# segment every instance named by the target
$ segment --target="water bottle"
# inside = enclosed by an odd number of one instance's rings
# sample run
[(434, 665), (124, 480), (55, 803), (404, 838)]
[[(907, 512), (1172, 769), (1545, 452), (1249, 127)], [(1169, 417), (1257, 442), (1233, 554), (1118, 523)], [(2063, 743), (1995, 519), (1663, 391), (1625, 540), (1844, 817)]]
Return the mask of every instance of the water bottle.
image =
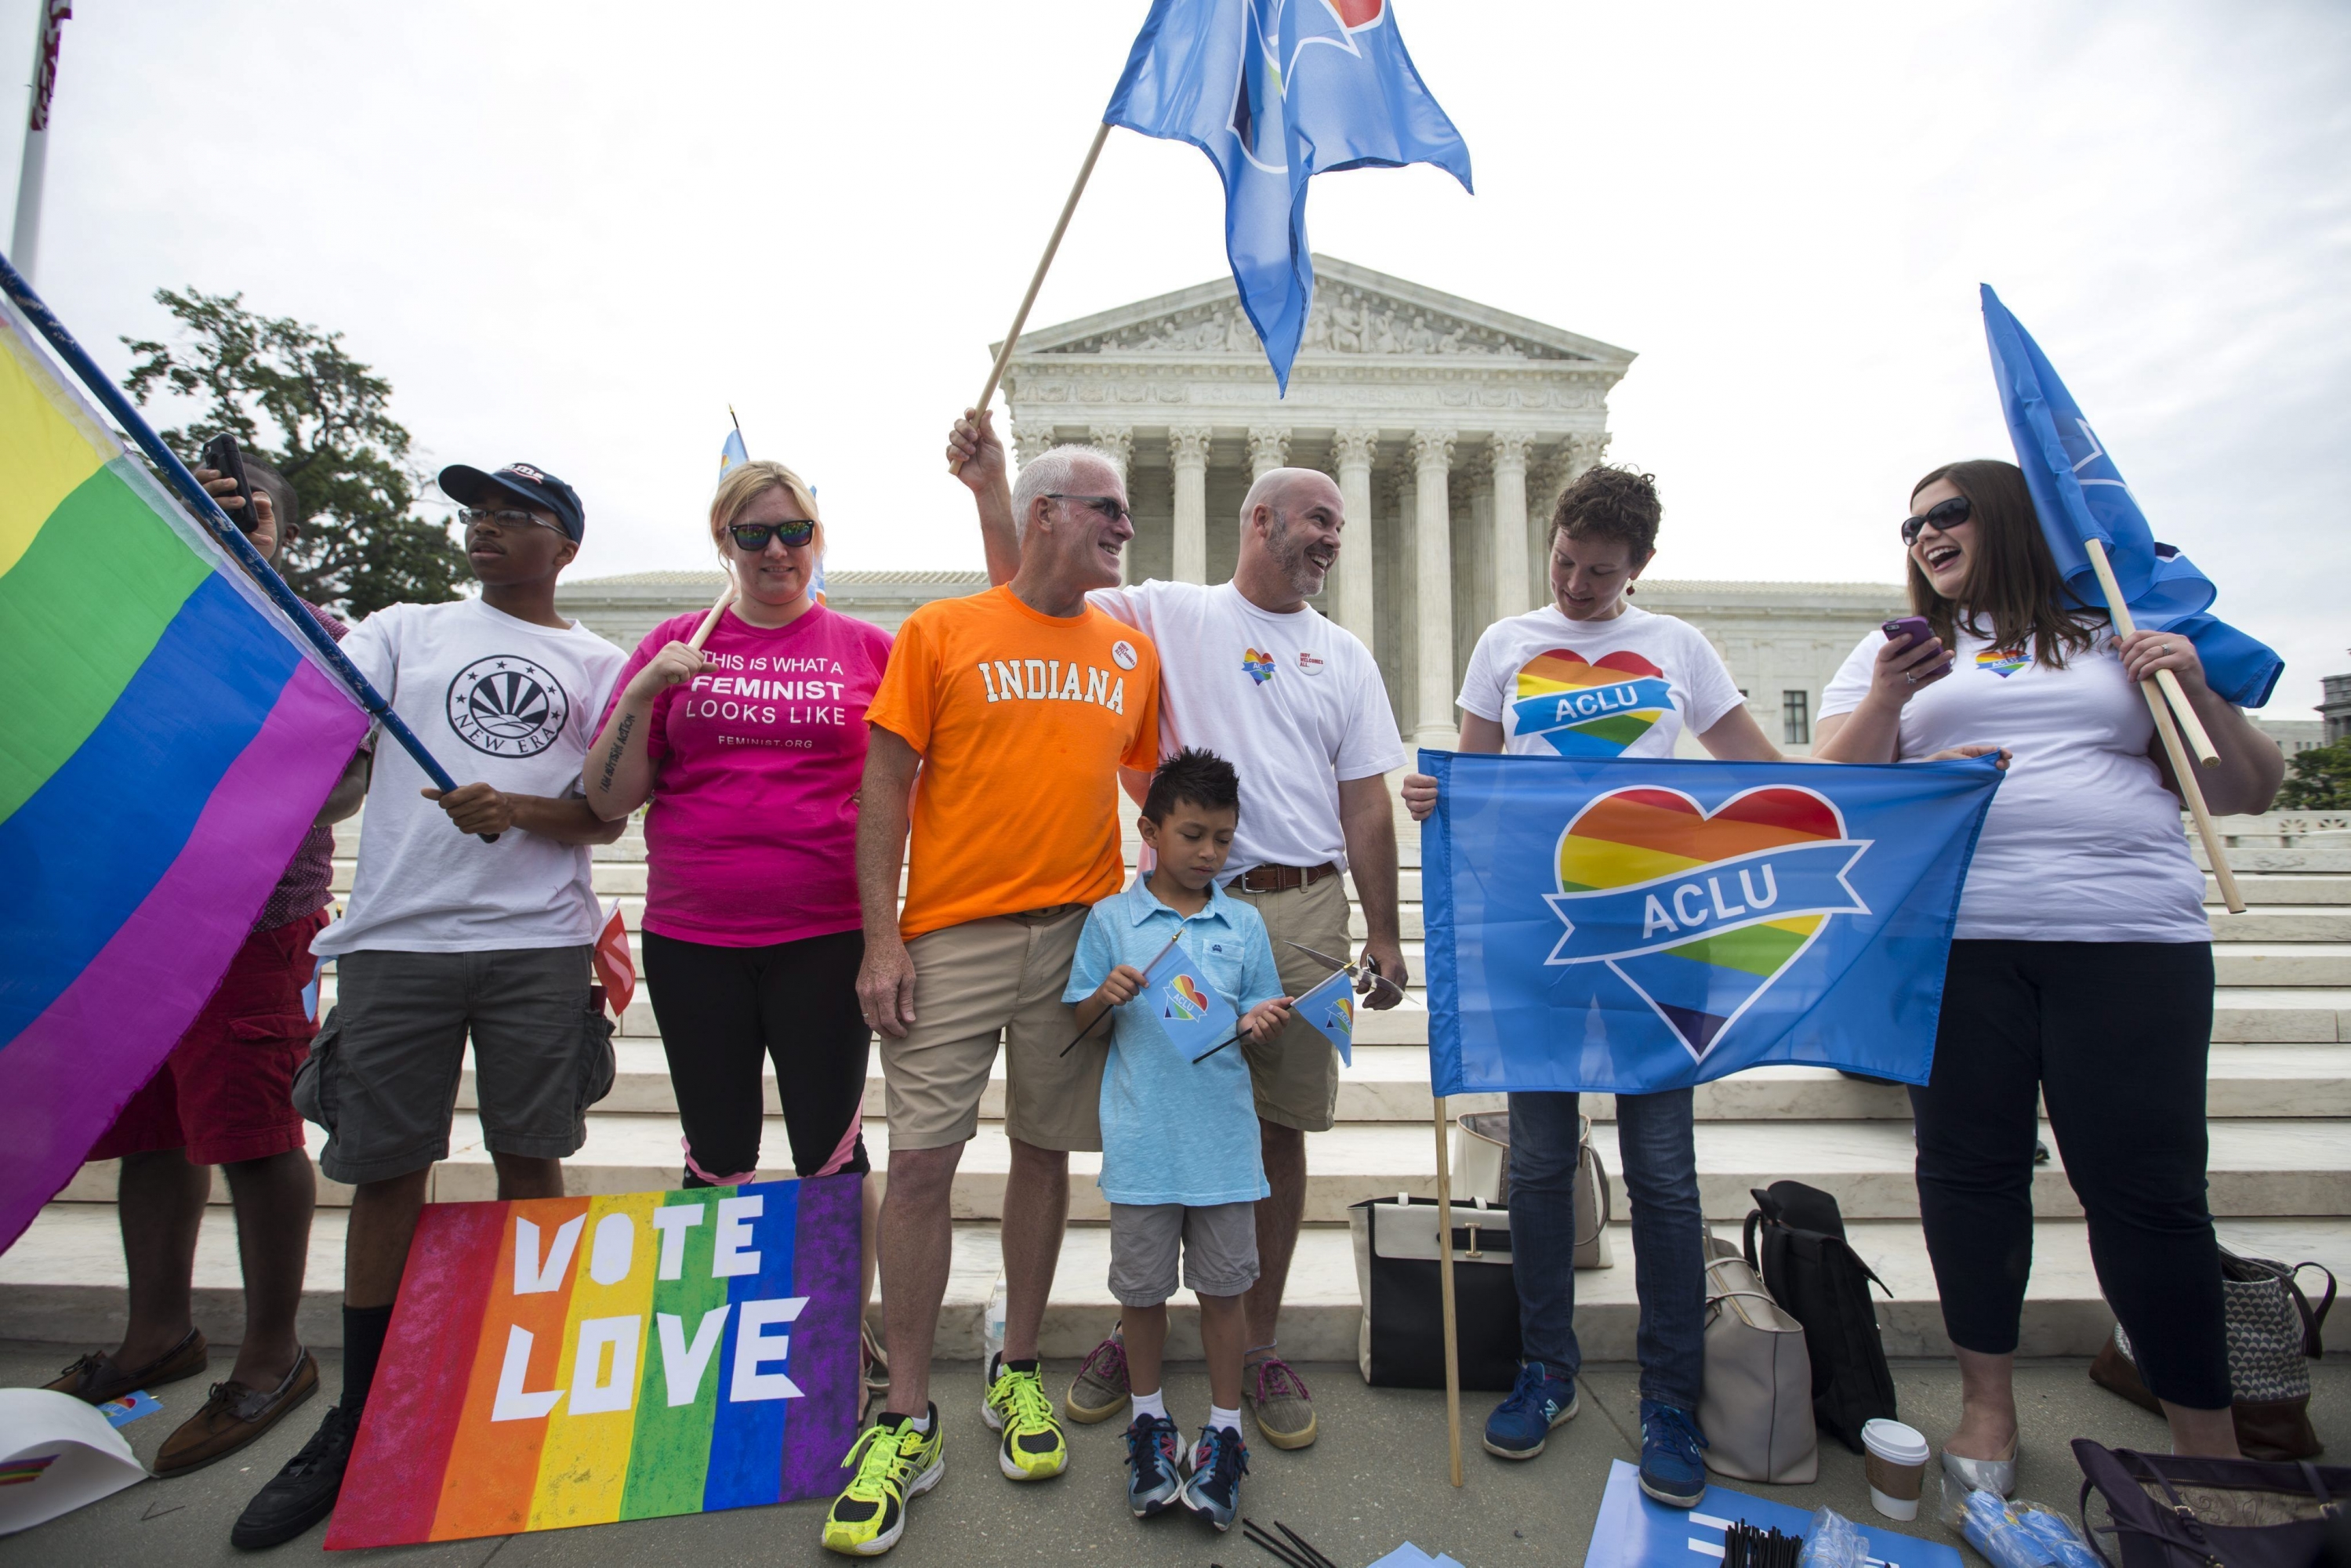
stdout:
[(983, 1316), (983, 1377), (989, 1375), (1004, 1345), (1007, 1311), (1007, 1285), (1004, 1274), (999, 1270)]

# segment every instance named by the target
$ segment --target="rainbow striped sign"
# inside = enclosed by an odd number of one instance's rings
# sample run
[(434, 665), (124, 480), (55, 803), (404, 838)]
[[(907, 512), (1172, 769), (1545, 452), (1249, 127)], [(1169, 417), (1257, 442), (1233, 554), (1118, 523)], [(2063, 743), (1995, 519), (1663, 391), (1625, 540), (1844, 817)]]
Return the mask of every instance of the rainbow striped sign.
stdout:
[(470, 1538), (768, 1504), (832, 1493), (858, 1425), (859, 1175), (663, 1193), (428, 1206), (413, 1243), (390, 1334), (325, 1545), (337, 1550)]

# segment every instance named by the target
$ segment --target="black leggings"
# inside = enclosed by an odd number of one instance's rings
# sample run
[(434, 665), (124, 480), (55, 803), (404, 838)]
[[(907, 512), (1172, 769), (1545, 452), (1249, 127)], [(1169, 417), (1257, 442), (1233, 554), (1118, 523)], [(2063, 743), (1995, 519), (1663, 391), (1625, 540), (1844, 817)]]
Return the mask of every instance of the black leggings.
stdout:
[(2014, 1353), (2032, 1254), (2036, 1091), (2043, 1097), (2068, 1179), (2085, 1210), (2090, 1251), (2104, 1295), (2128, 1333), (2144, 1382), (2159, 1397), (2193, 1409), (2226, 1409), (2231, 1402), (2219, 1256), (2207, 1201), (2206, 1077), (2215, 974), (2209, 943), (1956, 941), (1951, 946), (1930, 1085), (1911, 1092), (1917, 1135), (1917, 1179), (1923, 1224), (1949, 1337), (1959, 1348), (1992, 1354)]
[[(850, 931), (761, 946), (732, 947), (693, 943), (646, 931), (643, 936), (647, 981), (689, 1150), (684, 1186), (710, 1186), (714, 1178), (751, 1171), (758, 1165), (764, 1109), (760, 1066), (763, 1055), (772, 1058), (796, 1174), (815, 1176), (831, 1161), (857, 1116), (865, 1087), (870, 1039), (854, 988), (862, 956), (862, 932)], [(842, 1170), (862, 1173), (870, 1169), (861, 1133)]]

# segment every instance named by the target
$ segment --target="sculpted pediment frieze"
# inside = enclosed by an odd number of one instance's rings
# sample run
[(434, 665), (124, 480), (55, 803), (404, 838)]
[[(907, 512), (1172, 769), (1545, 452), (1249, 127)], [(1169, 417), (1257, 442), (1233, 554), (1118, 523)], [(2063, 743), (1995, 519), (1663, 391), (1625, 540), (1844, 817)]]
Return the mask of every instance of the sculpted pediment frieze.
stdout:
[[(1368, 289), (1326, 282), (1318, 287), (1301, 345), (1301, 354), (1356, 354), (1460, 356), (1510, 360), (1563, 360), (1576, 357), (1547, 345), (1409, 302), (1392, 299)], [(1189, 357), (1221, 353), (1260, 354), (1258, 336), (1238, 301), (1226, 299), (1180, 308), (1034, 350), (1040, 354), (1148, 354)]]

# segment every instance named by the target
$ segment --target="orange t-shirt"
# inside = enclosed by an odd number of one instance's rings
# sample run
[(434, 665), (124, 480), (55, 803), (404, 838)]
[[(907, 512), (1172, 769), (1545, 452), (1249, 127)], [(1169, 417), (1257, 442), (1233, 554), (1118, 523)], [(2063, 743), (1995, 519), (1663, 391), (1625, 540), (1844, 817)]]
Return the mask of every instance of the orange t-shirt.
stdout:
[(1123, 878), (1117, 819), (1119, 765), (1148, 770), (1157, 763), (1159, 674), (1155, 648), (1144, 635), (1092, 606), (1074, 618), (1039, 613), (1001, 585), (978, 594), (924, 604), (898, 630), (885, 674), (867, 709), (867, 721), (904, 737), (925, 760), (914, 793), (909, 881), (900, 925), (904, 939), (969, 921), (1063, 904), (1092, 904), (1117, 891)]

